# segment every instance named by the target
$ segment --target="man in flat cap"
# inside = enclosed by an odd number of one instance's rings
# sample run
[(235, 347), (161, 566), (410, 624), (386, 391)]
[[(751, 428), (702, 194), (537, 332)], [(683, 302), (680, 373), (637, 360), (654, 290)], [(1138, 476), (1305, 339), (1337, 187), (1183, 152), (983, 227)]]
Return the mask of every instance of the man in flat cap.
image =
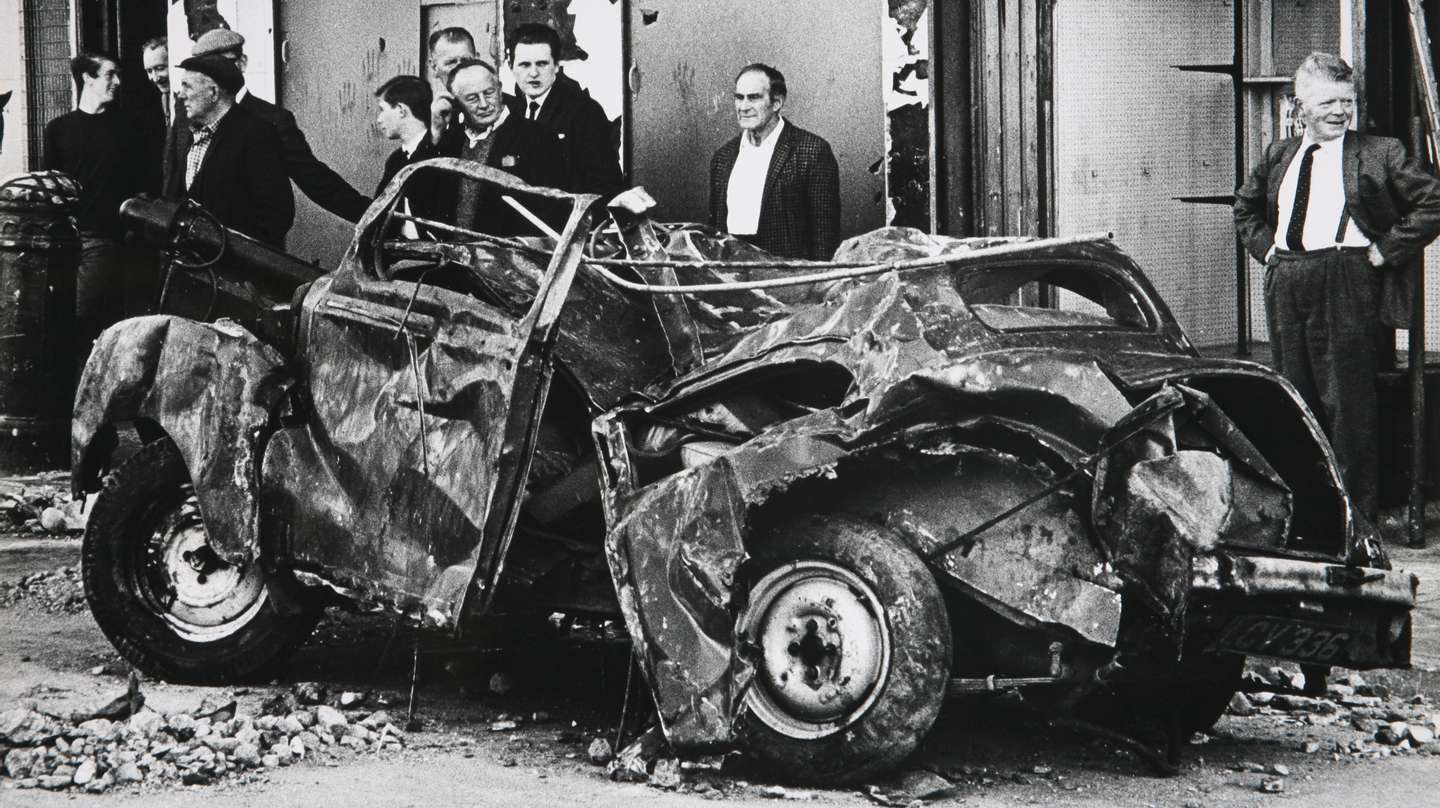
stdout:
[(193, 199), (215, 215), (223, 225), (283, 250), (285, 235), (294, 219), (294, 200), (282, 161), (282, 145), (276, 129), (237, 103), (235, 95), (244, 85), (243, 75), (235, 64), (221, 56), (191, 57), (180, 63), (181, 75), (179, 95), (186, 107), (191, 137), (182, 165), (172, 167), (166, 197)]
[[(337, 173), (315, 156), (292, 113), (254, 95), (243, 84), (235, 99), (239, 105), (276, 128), (283, 148), (283, 162), (286, 173), (304, 195), (326, 210), (353, 223), (358, 222), (371, 200), (359, 192)], [(224, 28), (210, 30), (196, 39), (191, 56), (218, 56), (230, 61), (243, 73), (249, 64), (243, 50), (245, 39), (241, 34)]]

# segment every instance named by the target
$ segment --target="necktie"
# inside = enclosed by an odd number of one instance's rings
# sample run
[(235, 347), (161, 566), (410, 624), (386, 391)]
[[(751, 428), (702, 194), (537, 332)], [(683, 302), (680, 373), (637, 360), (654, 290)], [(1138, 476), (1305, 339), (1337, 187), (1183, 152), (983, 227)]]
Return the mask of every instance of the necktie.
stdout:
[(1304, 250), (1303, 235), (1311, 189), (1311, 178), (1314, 153), (1320, 148), (1319, 144), (1312, 144), (1306, 150), (1302, 158), (1296, 185), (1294, 202), (1286, 234), (1286, 243), (1291, 250)]
[(538, 116), (539, 103), (532, 101), (528, 103), (528, 110), (527, 119), (532, 120), (536, 120)]

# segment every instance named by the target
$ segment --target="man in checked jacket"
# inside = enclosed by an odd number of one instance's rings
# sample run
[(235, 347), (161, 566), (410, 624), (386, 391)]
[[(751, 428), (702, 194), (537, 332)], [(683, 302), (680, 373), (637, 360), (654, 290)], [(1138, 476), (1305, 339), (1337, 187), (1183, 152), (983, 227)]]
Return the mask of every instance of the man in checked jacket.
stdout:
[(744, 67), (736, 77), (734, 98), (737, 120), (742, 133), (721, 147), (712, 158), (710, 177), (710, 224), (746, 240), (775, 256), (829, 261), (838, 245), (840, 211), (838, 167), (830, 145), (822, 138), (783, 119), (780, 114), (788, 93), (783, 75), (773, 67), (757, 63)]

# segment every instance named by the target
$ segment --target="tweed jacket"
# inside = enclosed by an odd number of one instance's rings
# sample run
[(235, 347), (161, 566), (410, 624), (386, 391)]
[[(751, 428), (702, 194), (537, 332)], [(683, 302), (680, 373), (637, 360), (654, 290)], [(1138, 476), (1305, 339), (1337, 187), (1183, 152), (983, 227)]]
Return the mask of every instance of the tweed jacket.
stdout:
[(294, 219), (294, 200), (281, 158), (282, 145), (276, 129), (238, 104), (230, 109), (220, 121), (189, 190), (182, 189), (185, 173), (183, 161), (174, 172), (166, 195), (172, 198), (191, 198), (211, 212), (227, 227), (283, 250), (285, 237)]
[[(1361, 232), (1377, 246), (1390, 266), (1408, 266), (1440, 232), (1440, 181), (1422, 169), (1407, 153), (1400, 141), (1392, 138), (1346, 132), (1343, 145), (1343, 173), (1347, 211)], [(1299, 136), (1270, 144), (1242, 187), (1235, 193), (1234, 218), (1238, 235), (1248, 251), (1261, 262), (1274, 243), (1278, 221), (1278, 193), (1286, 171), (1303, 141)]]
[[(829, 261), (839, 244), (840, 214), (838, 167), (830, 146), (824, 139), (786, 120), (775, 147), (767, 173), (762, 199), (758, 230), (752, 241), (760, 248), (781, 257)], [(710, 224), (723, 230), (727, 222), (727, 193), (729, 178), (738, 156), (741, 141), (739, 135), (718, 149), (712, 158), (710, 173)]]
[[(557, 78), (539, 111), (536, 121), (556, 135), (562, 158), (562, 189), (578, 193), (593, 193), (608, 197), (624, 190), (624, 181), (612, 135), (612, 126), (602, 107), (575, 81), (562, 75)], [(507, 102), (513, 116), (525, 117), (528, 99), (521, 95), (508, 97)]]

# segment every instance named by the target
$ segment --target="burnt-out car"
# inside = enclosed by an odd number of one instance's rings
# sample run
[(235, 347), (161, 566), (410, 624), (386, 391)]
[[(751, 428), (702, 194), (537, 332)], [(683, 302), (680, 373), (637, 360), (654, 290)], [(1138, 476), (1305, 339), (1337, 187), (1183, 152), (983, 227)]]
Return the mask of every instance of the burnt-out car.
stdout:
[[(395, 611), (442, 629), (495, 612), (622, 614), (667, 739), (679, 751), (743, 746), (800, 781), (853, 782), (892, 766), (917, 748), (949, 694), (1014, 688), (1062, 709), (1091, 710), (1108, 700), (1164, 715), (1178, 735), (1213, 724), (1238, 685), (1245, 655), (1360, 668), (1407, 666), (1415, 576), (1392, 570), (1371, 530), (1352, 512), (1323, 433), (1288, 383), (1258, 364), (1200, 357), (1138, 267), (1107, 240), (944, 239), (893, 227), (848, 241), (831, 263), (782, 262), (700, 227), (660, 226), (621, 212), (609, 224), (598, 199), (538, 190), (468, 162), (437, 160), (403, 171), (364, 216), (339, 268), (282, 296), (304, 267), (231, 234), (226, 251), (246, 266), (224, 271), (233, 321), (157, 315), (118, 323), (96, 343), (77, 395), (73, 437), (75, 488), (97, 493), (84, 546), (84, 582), (96, 621), (128, 660), (162, 678), (226, 682), (255, 674), (307, 636), (324, 596)], [(499, 238), (407, 215), (396, 199), (421, 171), (463, 175), (533, 202), (540, 238)], [(195, 233), (172, 224), (155, 230), (181, 241)]]

